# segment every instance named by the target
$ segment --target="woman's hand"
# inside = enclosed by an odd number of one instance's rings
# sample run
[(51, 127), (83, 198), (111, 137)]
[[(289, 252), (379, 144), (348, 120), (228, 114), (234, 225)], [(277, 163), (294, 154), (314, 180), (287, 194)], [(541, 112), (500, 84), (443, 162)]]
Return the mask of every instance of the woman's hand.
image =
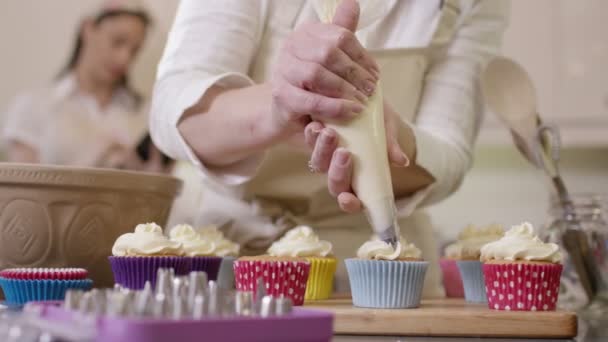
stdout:
[[(350, 152), (344, 148), (338, 147), (338, 137), (335, 130), (325, 127), (321, 122), (313, 121), (305, 127), (305, 141), (313, 150), (310, 162), (310, 167), (317, 172), (328, 173), (328, 189), (332, 196), (336, 197), (340, 208), (346, 212), (352, 213), (359, 212), (362, 208), (362, 203), (356, 196), (352, 188), (352, 172), (353, 164)], [(410, 160), (399, 145), (399, 131), (400, 117), (385, 100), (384, 107), (384, 113), (386, 133), (388, 158), (393, 167), (406, 167), (410, 165)]]
[(273, 122), (279, 134), (300, 132), (312, 120), (326, 121), (347, 120), (363, 111), (367, 97), (373, 92), (380, 73), (376, 63), (358, 41), (354, 34), (356, 29), (359, 15), (359, 6), (355, 0), (344, 0), (338, 8), (332, 24), (318, 23), (311, 23), (300, 26), (286, 38), (282, 47), (271, 79), (272, 91), (272, 114)]

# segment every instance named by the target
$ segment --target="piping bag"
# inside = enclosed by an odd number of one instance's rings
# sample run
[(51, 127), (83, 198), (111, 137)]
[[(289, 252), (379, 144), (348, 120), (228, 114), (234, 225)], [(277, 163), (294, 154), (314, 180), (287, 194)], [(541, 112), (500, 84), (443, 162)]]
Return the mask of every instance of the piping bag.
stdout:
[[(383, 241), (397, 247), (399, 240), (399, 228), (389, 165), (384, 118), (383, 97), (380, 83), (377, 84), (375, 92), (369, 98), (364, 111), (348, 122), (323, 122), (326, 126), (335, 129), (341, 139), (339, 145), (351, 151), (353, 163), (352, 186), (355, 193), (362, 203), (368, 220), (375, 234)], [(322, 0), (313, 2), (316, 11), (322, 21), (331, 23), (336, 9), (342, 0)]]

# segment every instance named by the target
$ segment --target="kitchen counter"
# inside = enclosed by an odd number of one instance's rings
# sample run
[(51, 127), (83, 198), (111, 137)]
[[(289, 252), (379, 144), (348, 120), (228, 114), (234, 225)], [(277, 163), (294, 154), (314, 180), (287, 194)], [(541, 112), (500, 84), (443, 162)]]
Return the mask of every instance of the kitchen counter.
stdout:
[(463, 338), (441, 337), (427, 337), (369, 336), (335, 336), (332, 342), (466, 342), (470, 341), (499, 342), (603, 342), (608, 341), (608, 316), (603, 320), (587, 320), (579, 319), (578, 334), (577, 339), (521, 339), (499, 338), (473, 338), (467, 337)]

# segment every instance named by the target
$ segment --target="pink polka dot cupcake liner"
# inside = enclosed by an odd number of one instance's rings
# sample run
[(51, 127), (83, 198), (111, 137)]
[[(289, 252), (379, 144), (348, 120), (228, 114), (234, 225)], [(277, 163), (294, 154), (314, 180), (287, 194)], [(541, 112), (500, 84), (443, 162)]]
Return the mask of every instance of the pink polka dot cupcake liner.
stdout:
[(488, 305), (490, 309), (510, 311), (555, 311), (557, 302), (561, 275), (563, 266), (559, 264), (537, 264), (513, 263), (511, 264), (484, 264), (483, 269), (488, 300)]
[(255, 292), (257, 289), (257, 279), (261, 277), (264, 281), (265, 286), (268, 294), (277, 297), (283, 296), (292, 299), (294, 305), (302, 305), (305, 297), (306, 285), (308, 279), (310, 268), (310, 263), (297, 261), (281, 261), (259, 260), (236, 260), (233, 265), (235, 278), (236, 289), (240, 291), (251, 291)]

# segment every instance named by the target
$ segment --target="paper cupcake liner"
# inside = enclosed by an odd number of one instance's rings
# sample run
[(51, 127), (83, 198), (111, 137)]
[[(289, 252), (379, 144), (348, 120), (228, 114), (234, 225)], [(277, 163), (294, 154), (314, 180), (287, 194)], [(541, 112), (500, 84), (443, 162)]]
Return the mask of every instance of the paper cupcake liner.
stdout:
[(334, 275), (337, 267), (337, 259), (330, 257), (308, 257), (306, 258), (310, 263), (310, 270), (305, 293), (305, 300), (320, 300), (329, 298), (332, 292), (333, 288)]
[(490, 309), (503, 310), (536, 311), (551, 311), (555, 310), (558, 297), (560, 282), (560, 278), (563, 267), (559, 264), (537, 264), (514, 263), (510, 264), (484, 264), (483, 269), (488, 297), (488, 305)]
[(483, 276), (482, 263), (479, 261), (460, 260), (456, 261), (461, 277), (466, 301), (477, 303), (487, 303), (487, 297), (485, 289), (484, 274)]
[(144, 256), (138, 257), (132, 256), (120, 257), (110, 256), (109, 259), (114, 276), (115, 283), (119, 284), (123, 287), (136, 290), (141, 289), (145, 286), (146, 281), (150, 281), (153, 287), (155, 284), (158, 268), (173, 268), (176, 274), (184, 274), (188, 272), (191, 263), (186, 257), (166, 256), (152, 256), (148, 257)]
[(255, 292), (257, 288), (256, 283), (258, 278), (263, 277), (268, 294), (277, 297), (284, 296), (292, 299), (294, 305), (302, 305), (304, 301), (306, 286), (309, 274), (310, 267), (310, 263), (306, 262), (290, 261), (248, 260), (235, 260), (233, 266), (235, 277), (236, 289), (242, 291), (251, 291)]
[(222, 257), (210, 256), (198, 256), (194, 257), (187, 257), (188, 259), (189, 267), (185, 269), (183, 273), (175, 273), (181, 275), (186, 275), (193, 271), (202, 271), (206, 272), (209, 280), (216, 280), (220, 266), (222, 261)]
[(0, 278), (0, 283), (6, 299), (7, 304), (12, 305), (22, 305), (28, 302), (33, 301), (63, 300), (65, 296), (65, 292), (69, 289), (80, 289), (87, 290), (91, 288), (93, 283), (91, 279), (77, 280), (27, 280)]
[(394, 261), (376, 260), (346, 259), (345, 261), (350, 282), (353, 304), (358, 307), (379, 308), (414, 308), (420, 305), (425, 276), (428, 266), (428, 262), (422, 261)]
[(456, 260), (450, 259), (440, 259), (439, 263), (442, 271), (443, 281), (444, 287), (446, 292), (446, 296), (452, 298), (464, 298), (464, 291), (462, 281), (459, 270), (457, 265)]
[(227, 256), (228, 257), (223, 257), (219, 269), (217, 279), (218, 286), (225, 289), (234, 289), (235, 287), (233, 264), (237, 257)]
[(0, 277), (10, 279), (33, 280), (82, 280), (87, 278), (88, 274), (87, 270), (80, 268), (13, 268), (11, 269), (6, 269), (0, 272)]

